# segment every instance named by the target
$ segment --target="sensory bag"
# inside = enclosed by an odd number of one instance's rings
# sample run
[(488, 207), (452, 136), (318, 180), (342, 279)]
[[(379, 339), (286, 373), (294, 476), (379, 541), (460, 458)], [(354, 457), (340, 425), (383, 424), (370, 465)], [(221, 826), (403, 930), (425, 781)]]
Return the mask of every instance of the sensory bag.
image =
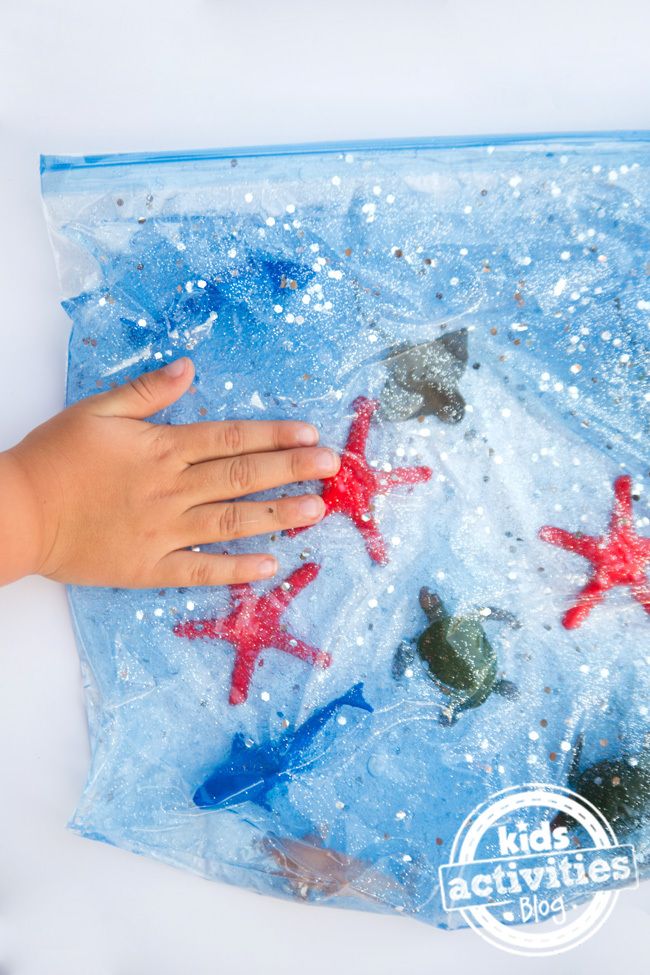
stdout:
[(441, 898), (440, 875), (460, 826), (472, 809), (503, 789), (535, 781), (571, 788), (604, 811), (621, 841), (633, 844), (641, 876), (650, 850), (648, 400), (650, 301), (650, 147), (645, 134), (438, 140), (41, 159), (43, 200), (71, 328), (67, 380), (68, 404), (187, 354), (195, 362), (196, 380), (181, 400), (151, 419), (168, 424), (227, 420), (306, 419), (343, 457), (335, 478), (285, 490), (321, 492), (328, 514), (315, 528), (201, 547), (205, 551), (270, 551), (280, 564), (271, 582), (218, 588), (126, 591), (72, 586), (69, 595), (84, 683), (92, 756), (86, 785), (70, 826), (79, 833), (227, 882), (298, 900), (410, 915), (445, 928), (465, 923)]

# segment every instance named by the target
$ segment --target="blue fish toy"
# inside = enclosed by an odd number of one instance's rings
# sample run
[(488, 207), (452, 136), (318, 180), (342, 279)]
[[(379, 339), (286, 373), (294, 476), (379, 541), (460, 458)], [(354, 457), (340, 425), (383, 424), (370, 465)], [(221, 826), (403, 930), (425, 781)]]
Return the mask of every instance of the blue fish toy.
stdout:
[(287, 731), (277, 739), (257, 746), (247, 746), (244, 735), (239, 733), (234, 736), (229, 756), (223, 764), (219, 765), (196, 791), (192, 800), (198, 807), (212, 809), (223, 809), (246, 802), (253, 802), (266, 809), (270, 809), (268, 798), (270, 792), (280, 783), (291, 779), (295, 772), (308, 770), (322, 754), (311, 754), (312, 744), (325, 725), (345, 706), (353, 707), (372, 712), (374, 708), (363, 698), (363, 684), (359, 682), (342, 695), (318, 709), (301, 725), (293, 731)]

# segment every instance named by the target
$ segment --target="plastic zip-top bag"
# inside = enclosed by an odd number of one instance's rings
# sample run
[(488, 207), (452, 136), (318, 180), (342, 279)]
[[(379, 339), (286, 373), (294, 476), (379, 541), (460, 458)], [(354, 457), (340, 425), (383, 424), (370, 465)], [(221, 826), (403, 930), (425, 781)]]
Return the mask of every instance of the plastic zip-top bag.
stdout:
[[(318, 425), (322, 441), (343, 453), (341, 473), (312, 489), (323, 492), (329, 514), (317, 526), (264, 541), (281, 565), (275, 581), (243, 587), (133, 591), (72, 587), (69, 593), (83, 671), (92, 748), (89, 778), (70, 826), (80, 833), (257, 891), (372, 910), (404, 912), (445, 928), (465, 923), (442, 899), (440, 868), (450, 861), (456, 832), (474, 808), (502, 790), (535, 781), (572, 789), (607, 816), (619, 840), (633, 846), (641, 875), (650, 851), (650, 623), (648, 465), (650, 267), (650, 137), (629, 135), (412, 142), (81, 158), (44, 157), (41, 165), (45, 208), (72, 330), (67, 381), (68, 404), (187, 353), (197, 368), (192, 390), (154, 420), (172, 424), (223, 419), (303, 419)], [(246, 540), (227, 544), (228, 552), (252, 550)]]

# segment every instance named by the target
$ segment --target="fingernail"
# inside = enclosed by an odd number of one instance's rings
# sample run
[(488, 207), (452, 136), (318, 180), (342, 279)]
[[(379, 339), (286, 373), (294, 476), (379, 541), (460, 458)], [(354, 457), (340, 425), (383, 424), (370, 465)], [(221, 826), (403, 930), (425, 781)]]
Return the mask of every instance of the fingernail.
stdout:
[(188, 361), (187, 357), (182, 357), (169, 363), (162, 369), (170, 378), (179, 378), (185, 371), (187, 367)]
[(261, 578), (267, 578), (274, 575), (278, 569), (278, 564), (276, 559), (271, 557), (263, 558), (258, 565), (258, 573)]
[(319, 436), (318, 430), (314, 426), (307, 424), (301, 426), (296, 430), (295, 439), (298, 444), (306, 446), (313, 446), (318, 442)]
[(339, 464), (339, 460), (335, 453), (328, 449), (321, 449), (316, 454), (314, 458), (314, 466), (316, 471), (322, 474), (333, 474), (338, 470)]
[(314, 520), (320, 517), (324, 514), (324, 504), (321, 498), (315, 496), (302, 499), (298, 504), (298, 508), (300, 515), (309, 520)]

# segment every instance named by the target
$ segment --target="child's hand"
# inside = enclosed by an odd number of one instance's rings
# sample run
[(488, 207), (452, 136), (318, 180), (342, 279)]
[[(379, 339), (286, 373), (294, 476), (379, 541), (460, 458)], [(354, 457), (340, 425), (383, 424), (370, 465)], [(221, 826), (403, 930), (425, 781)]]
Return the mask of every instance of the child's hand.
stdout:
[(277, 571), (276, 559), (266, 554), (227, 555), (192, 552), (190, 547), (315, 524), (324, 516), (324, 504), (318, 495), (300, 495), (266, 501), (234, 501), (242, 496), (296, 482), (333, 476), (339, 468), (339, 458), (329, 449), (319, 448), (316, 428), (300, 422), (202, 422), (186, 425), (156, 425), (143, 420), (175, 401), (188, 390), (195, 373), (191, 362), (185, 357), (111, 391), (82, 400), (31, 432), (22, 442), (0, 456), (0, 583), (34, 572), (68, 583), (136, 588), (217, 585), (267, 578)]

